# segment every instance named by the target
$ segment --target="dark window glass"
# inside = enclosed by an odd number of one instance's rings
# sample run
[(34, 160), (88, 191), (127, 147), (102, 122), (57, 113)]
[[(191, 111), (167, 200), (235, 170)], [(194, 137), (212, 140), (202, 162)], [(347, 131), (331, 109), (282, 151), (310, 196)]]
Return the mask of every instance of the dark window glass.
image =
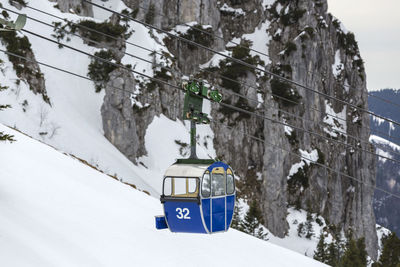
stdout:
[(203, 176), (202, 183), (202, 196), (205, 197), (210, 197), (210, 190), (211, 192), (210, 185), (210, 175), (209, 173), (205, 173)]
[(235, 189), (234, 186), (234, 178), (232, 174), (228, 174), (227, 177), (227, 194), (230, 195), (228, 194), (233, 194)]
[(212, 196), (220, 196), (225, 195), (225, 175), (220, 173), (213, 173), (212, 176)]

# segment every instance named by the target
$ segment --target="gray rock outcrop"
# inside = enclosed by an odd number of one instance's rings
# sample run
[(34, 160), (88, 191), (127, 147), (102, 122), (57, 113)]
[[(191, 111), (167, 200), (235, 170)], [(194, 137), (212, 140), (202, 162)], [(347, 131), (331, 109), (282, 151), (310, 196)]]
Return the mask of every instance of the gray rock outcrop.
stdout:
[(53, 0), (58, 3), (57, 4), (58, 8), (63, 12), (74, 13), (78, 15), (92, 17), (93, 15), (93, 8), (91, 4), (86, 3), (81, 0)]

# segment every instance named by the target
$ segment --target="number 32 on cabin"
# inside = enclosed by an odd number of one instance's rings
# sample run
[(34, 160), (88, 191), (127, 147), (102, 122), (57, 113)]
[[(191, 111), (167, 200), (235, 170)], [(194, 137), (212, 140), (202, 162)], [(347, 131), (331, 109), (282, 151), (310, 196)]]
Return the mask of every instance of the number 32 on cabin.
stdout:
[(191, 219), (189, 215), (190, 213), (189, 209), (187, 208), (176, 208), (177, 215), (175, 216), (179, 219)]

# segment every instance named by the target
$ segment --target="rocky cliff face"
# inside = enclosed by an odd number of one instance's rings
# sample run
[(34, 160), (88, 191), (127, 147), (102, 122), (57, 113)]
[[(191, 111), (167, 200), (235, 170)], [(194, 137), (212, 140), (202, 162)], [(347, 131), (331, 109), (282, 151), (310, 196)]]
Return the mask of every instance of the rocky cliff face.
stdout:
[(69, 12), (84, 16), (93, 16), (93, 10), (91, 5), (84, 2), (80, 0), (70, 0), (66, 1), (62, 0), (52, 0), (57, 3), (57, 7), (63, 12)]
[[(155, 66), (154, 71), (156, 77), (178, 85), (181, 79), (181, 73), (207, 79), (211, 83), (222, 88), (225, 102), (295, 127), (286, 127), (273, 121), (225, 109), (213, 103), (211, 115), (220, 124), (211, 124), (215, 134), (214, 145), (218, 156), (230, 163), (241, 178), (242, 197), (255, 198), (263, 212), (266, 227), (275, 235), (284, 237), (288, 229), (286, 218), (288, 205), (294, 205), (321, 214), (335, 231), (351, 230), (356, 237), (365, 237), (368, 254), (375, 259), (377, 255), (377, 240), (372, 203), (373, 190), (370, 186), (375, 184), (375, 160), (371, 155), (359, 150), (374, 150), (368, 143), (359, 142), (350, 135), (362, 140), (369, 140), (369, 121), (368, 116), (349, 106), (283, 82), (278, 79), (225, 59), (212, 66), (199, 68), (213, 57), (212, 53), (169, 38), (157, 41), (167, 47), (169, 52), (165, 54), (167, 66), (175, 70), (171, 73)], [(168, 30), (179, 24), (197, 21), (198, 27), (223, 37), (215, 38), (193, 31), (182, 33), (185, 37), (220, 51), (226, 50), (236, 58), (262, 67), (326, 94), (367, 109), (367, 94), (363, 64), (354, 36), (344, 30), (339, 21), (327, 12), (327, 0), (271, 1), (242, 1), (238, 0), (212, 1), (193, 0), (189, 1), (157, 1), (123, 0), (139, 19)], [(162, 83), (137, 81), (127, 72), (118, 69), (111, 72), (102, 109), (103, 125), (106, 137), (133, 161), (139, 156), (145, 154), (144, 139), (145, 130), (154, 116), (162, 113), (173, 120), (180, 116), (183, 96), (177, 91), (167, 90)], [(302, 160), (288, 151), (308, 156), (333, 169), (357, 178), (361, 183), (340, 175), (336, 172)], [(118, 92), (109, 85), (134, 89), (133, 97), (129, 100), (123, 92)], [(270, 57), (258, 55), (248, 50), (261, 38), (266, 42), (255, 47)], [(349, 144), (360, 149), (353, 149), (331, 141), (327, 142), (318, 135)], [(233, 93), (240, 93), (252, 99), (262, 100), (263, 104), (240, 98)], [(245, 133), (264, 139), (267, 143), (257, 142), (248, 138)], [(259, 31), (257, 38), (253, 35), (253, 44), (245, 38), (255, 31)], [(243, 46), (227, 44), (233, 37)], [(218, 77), (214, 74), (222, 74), (230, 79)]]
[[(283, 131), (271, 130), (271, 123), (267, 121), (264, 130), (264, 138), (293, 151), (299, 150), (310, 152), (317, 150), (318, 161), (332, 168), (361, 180), (363, 184), (351, 180), (336, 173), (314, 165), (305, 165), (294, 174), (288, 171), (294, 171), (293, 164), (300, 160), (284, 154), (276, 155), (271, 148), (266, 147), (263, 168), (264, 182), (262, 200), (267, 226), (279, 235), (283, 235), (286, 229), (284, 222), (286, 207), (285, 203), (296, 204), (321, 214), (333, 225), (342, 226), (346, 230), (352, 229), (356, 237), (365, 236), (368, 250), (371, 257), (376, 257), (376, 246), (375, 221), (372, 206), (373, 190), (370, 186), (375, 184), (375, 162), (372, 155), (331, 142), (326, 142), (317, 136), (293, 129), (292, 134), (288, 136), (291, 142), (281, 140)], [(336, 97), (359, 107), (367, 108), (367, 94), (363, 64), (353, 35), (343, 31), (340, 22), (327, 13), (327, 1), (300, 1), (288, 4), (278, 1), (270, 7), (268, 16), (271, 23), (268, 33), (273, 37), (269, 46), (271, 61), (270, 69), (318, 91)], [(369, 134), (368, 125), (368, 115), (341, 103), (320, 96), (304, 89), (291, 86), (291, 90), (297, 91), (301, 104), (289, 106), (281, 101), (279, 105), (282, 109), (298, 115), (301, 119), (284, 115), (279, 116), (292, 125), (306, 129), (365, 150), (374, 150), (368, 143), (362, 143), (346, 134), (368, 141)], [(271, 82), (269, 88), (273, 93), (277, 89), (283, 90), (284, 86), (279, 87)], [(326, 114), (334, 114), (343, 120), (334, 119), (332, 124)], [(324, 113), (310, 109), (310, 107), (324, 111)]]

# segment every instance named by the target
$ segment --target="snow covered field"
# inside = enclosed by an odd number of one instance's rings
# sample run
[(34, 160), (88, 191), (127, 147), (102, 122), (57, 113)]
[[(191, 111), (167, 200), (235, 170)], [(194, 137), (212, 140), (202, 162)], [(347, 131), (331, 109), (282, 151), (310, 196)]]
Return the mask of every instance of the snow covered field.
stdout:
[(14, 135), (17, 140), (14, 144), (0, 142), (0, 258), (3, 266), (160, 266), (244, 266), (325, 266), (300, 254), (231, 229), (227, 233), (211, 235), (174, 234), (166, 230), (156, 230), (154, 226), (154, 215), (162, 214), (161, 205), (158, 200), (119, 182), (42, 143), (6, 127), (0, 124), (0, 130)]

